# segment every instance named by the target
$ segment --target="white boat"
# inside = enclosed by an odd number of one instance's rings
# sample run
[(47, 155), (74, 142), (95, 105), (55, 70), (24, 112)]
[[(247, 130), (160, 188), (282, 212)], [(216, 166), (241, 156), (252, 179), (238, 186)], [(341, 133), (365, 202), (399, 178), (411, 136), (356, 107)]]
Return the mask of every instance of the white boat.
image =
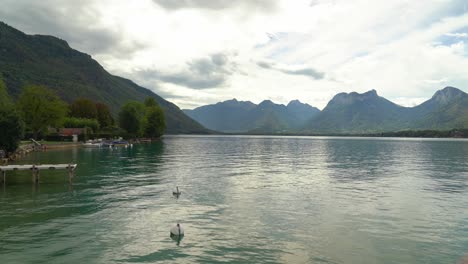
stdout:
[(98, 148), (102, 147), (102, 143), (98, 143), (89, 142), (85, 143), (82, 146), (86, 148)]

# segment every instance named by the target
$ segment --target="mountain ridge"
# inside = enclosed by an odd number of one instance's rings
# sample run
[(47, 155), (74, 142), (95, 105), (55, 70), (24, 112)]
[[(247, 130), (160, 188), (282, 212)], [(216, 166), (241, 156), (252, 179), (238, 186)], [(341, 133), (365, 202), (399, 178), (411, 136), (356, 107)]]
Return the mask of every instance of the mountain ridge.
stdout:
[[(455, 87), (448, 86), (435, 92), (433, 96), (419, 105), (412, 107), (401, 106), (379, 95), (375, 89), (362, 93), (353, 92), (347, 93), (338, 93), (331, 99), (323, 110), (302, 103), (298, 100), (292, 100), (287, 105), (276, 104), (270, 100), (265, 100), (257, 105), (250, 102), (252, 109), (243, 113), (244, 117), (237, 121), (221, 118), (214, 122), (229, 122), (231, 125), (230, 129), (223, 132), (256, 133), (290, 133), (294, 134), (309, 133), (369, 133), (408, 130), (468, 128), (468, 94)], [(221, 115), (225, 117), (236, 114), (228, 111), (236, 111), (235, 106), (238, 101), (230, 100), (189, 110), (183, 111), (210, 129), (213, 124), (206, 124), (204, 120), (199, 119), (206, 115)], [(231, 108), (220, 111), (216, 107), (222, 106), (227, 103), (231, 103)], [(223, 124), (216, 124), (217, 128), (223, 131)], [(309, 117), (307, 112), (312, 110), (316, 113)], [(307, 113), (301, 113), (300, 109), (305, 107)], [(205, 109), (204, 113), (200, 113), (199, 109)]]
[(279, 132), (291, 129), (296, 129), (303, 125), (305, 121), (321, 111), (307, 104), (303, 104), (298, 100), (291, 101), (288, 105), (276, 104), (270, 100), (265, 100), (257, 104), (247, 101), (238, 101), (235, 99), (225, 101), (199, 107), (192, 110), (184, 109), (185, 113), (210, 129), (228, 133), (244, 132), (261, 133), (268, 133), (272, 131)]
[(334, 96), (316, 118), (309, 120), (304, 129), (317, 132), (330, 132), (330, 131), (342, 133), (354, 132), (365, 132), (385, 130), (392, 130), (392, 125), (396, 122), (400, 121), (400, 116), (406, 109), (384, 98), (379, 96), (375, 90), (371, 90), (364, 93), (350, 92), (352, 93), (340, 93)]
[(412, 107), (406, 107), (398, 105), (382, 97), (378, 96), (377, 92), (373, 90), (360, 94), (354, 92), (349, 94), (341, 93), (333, 98), (322, 111), (316, 119), (310, 120), (304, 130), (318, 132), (366, 133), (373, 132), (381, 132), (403, 130), (441, 129), (456, 128), (464, 128), (468, 127), (468, 118), (464, 118), (464, 113), (468, 113), (468, 95), (460, 89), (448, 86), (440, 90), (436, 91), (432, 97), (419, 105)]
[(140, 86), (132, 81), (109, 73), (96, 61), (90, 55), (71, 48), (66, 41), (53, 36), (41, 35), (28, 35), (0, 21), (0, 77), (5, 81), (9, 94), (14, 98), (18, 98), (24, 86), (33, 84), (46, 86), (58, 94), (64, 101), (71, 102), (79, 97), (84, 97), (107, 104), (115, 115), (123, 104), (128, 100), (142, 101), (148, 96), (153, 97), (164, 110), (167, 124), (167, 133), (211, 133), (194, 120), (185, 115), (176, 105), (164, 99), (150, 90)]

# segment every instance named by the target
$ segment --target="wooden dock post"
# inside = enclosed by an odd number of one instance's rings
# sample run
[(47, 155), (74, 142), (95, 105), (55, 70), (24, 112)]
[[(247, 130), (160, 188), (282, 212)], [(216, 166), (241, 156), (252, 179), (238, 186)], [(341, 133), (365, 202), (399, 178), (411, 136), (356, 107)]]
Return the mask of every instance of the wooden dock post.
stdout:
[(33, 165), (31, 169), (32, 173), (32, 182), (35, 183), (35, 165)]
[(2, 171), (2, 176), (0, 180), (2, 184), (6, 185), (6, 171)]
[(69, 183), (71, 184), (73, 180), (74, 174), (74, 167), (73, 167), (69, 164), (67, 168), (68, 172)]
[(37, 184), (39, 180), (38, 178), (39, 178), (38, 168), (34, 165), (33, 165), (31, 169), (32, 171), (32, 182), (35, 184)]

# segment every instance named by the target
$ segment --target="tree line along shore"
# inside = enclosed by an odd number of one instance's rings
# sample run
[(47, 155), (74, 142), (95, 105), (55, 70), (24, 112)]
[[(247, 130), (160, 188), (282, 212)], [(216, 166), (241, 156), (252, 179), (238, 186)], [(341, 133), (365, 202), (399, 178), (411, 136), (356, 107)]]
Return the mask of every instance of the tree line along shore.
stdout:
[[(100, 102), (96, 102), (88, 98), (79, 98), (69, 104), (60, 99), (54, 92), (45, 86), (37, 85), (28, 85), (23, 88), (21, 93), (15, 102), (9, 95), (4, 82), (0, 78), (0, 154), (1, 158), (7, 158), (18, 150), (23, 151), (19, 148), (21, 140), (42, 140), (46, 142), (53, 142), (52, 147), (59, 142), (72, 142), (73, 135), (77, 135), (79, 141), (98, 138), (112, 139), (121, 137), (126, 139), (147, 138), (153, 139), (161, 137), (164, 133), (166, 127), (164, 112), (153, 97), (147, 97), (144, 102), (128, 101), (121, 107), (116, 117), (113, 116), (108, 105)], [(60, 144), (64, 146), (71, 143)]]
[[(319, 136), (342, 137), (389, 137), (416, 138), (468, 138), (468, 129), (450, 129), (448, 130), (405, 130), (399, 131), (379, 132), (357, 133), (319, 133), (321, 132), (313, 133), (289, 133), (291, 132), (267, 134), (269, 135), (286, 136)], [(223, 133), (223, 135), (266, 135), (263, 133), (256, 133), (253, 132), (249, 133)]]

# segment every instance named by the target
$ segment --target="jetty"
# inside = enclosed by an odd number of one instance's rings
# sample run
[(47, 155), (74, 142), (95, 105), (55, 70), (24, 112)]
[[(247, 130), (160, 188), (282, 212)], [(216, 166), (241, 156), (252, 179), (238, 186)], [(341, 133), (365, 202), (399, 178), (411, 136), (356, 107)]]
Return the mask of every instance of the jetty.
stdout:
[(67, 170), (68, 174), (69, 183), (73, 183), (72, 182), (77, 164), (46, 164), (38, 165), (32, 164), (34, 165), (12, 165), (0, 166), (0, 183), (6, 185), (6, 177), (7, 171), (21, 171), (30, 170), (32, 173), (32, 182), (36, 184), (39, 183), (40, 171), (49, 170)]

